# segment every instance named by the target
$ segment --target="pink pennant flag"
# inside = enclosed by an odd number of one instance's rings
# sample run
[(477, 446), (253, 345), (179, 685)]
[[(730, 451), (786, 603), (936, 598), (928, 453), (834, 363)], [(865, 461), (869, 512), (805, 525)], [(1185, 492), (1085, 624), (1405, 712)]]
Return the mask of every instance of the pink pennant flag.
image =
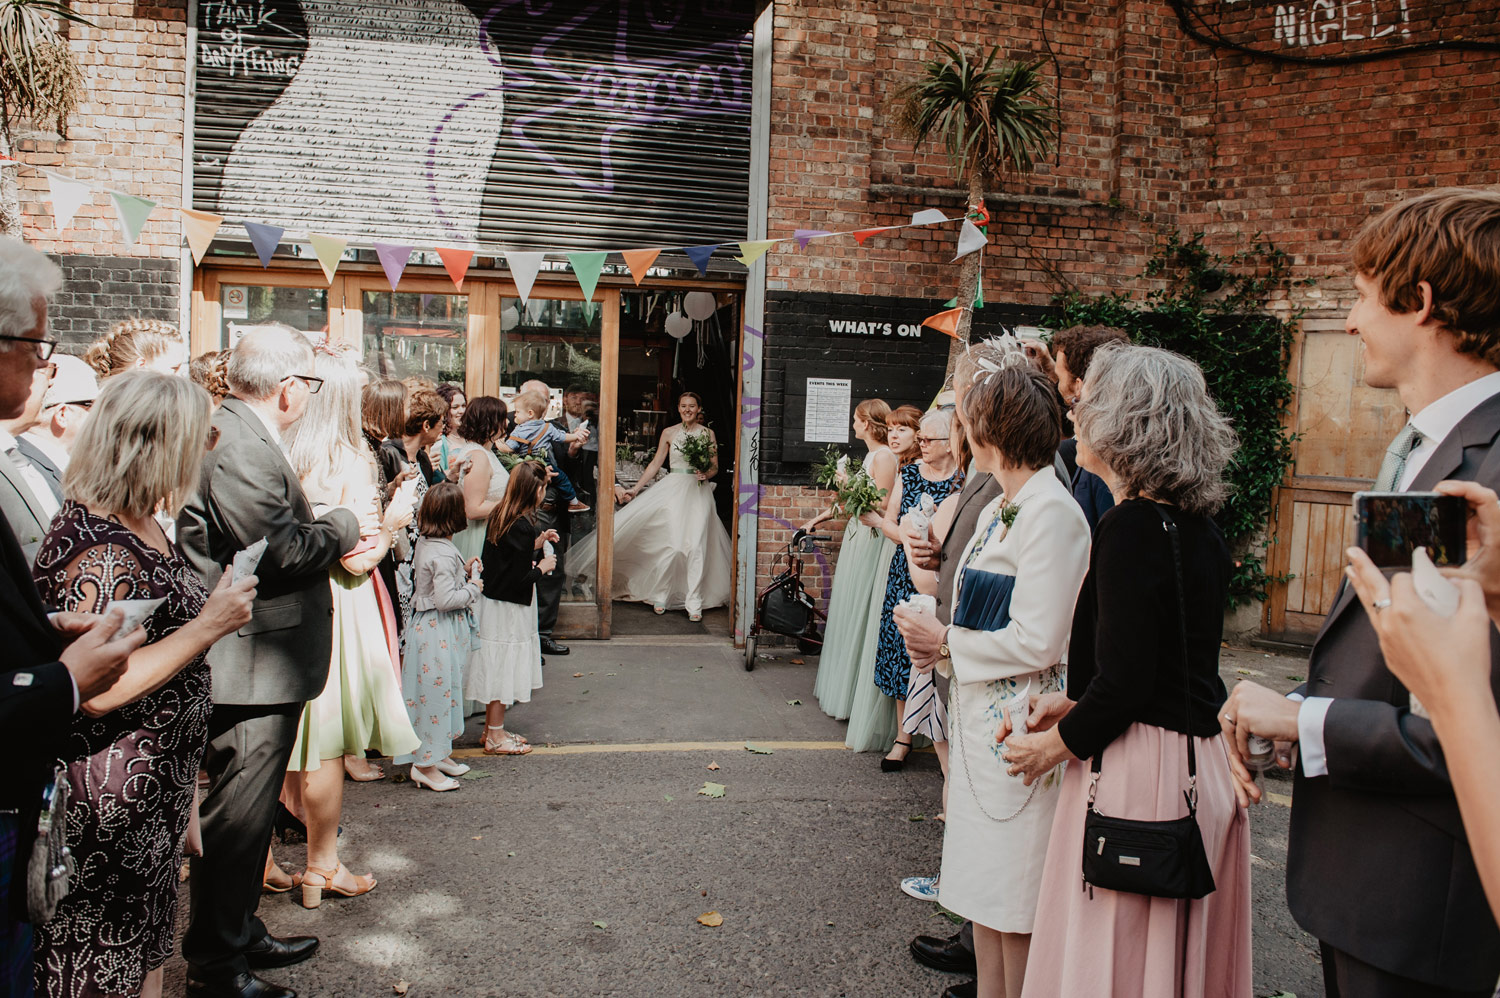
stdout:
[(805, 250), (808, 244), (813, 239), (832, 234), (827, 230), (796, 229), (794, 233), (794, 238), (797, 243), (799, 249)]
[(622, 255), (626, 262), (636, 286), (639, 286), (662, 251), (658, 248), (653, 249), (639, 249), (622, 251)]
[(442, 260), (446, 271), (454, 283), (457, 290), (461, 290), (467, 271), (475, 256), (473, 250), (439, 247), (434, 249)]
[(409, 245), (388, 244), (376, 242), (373, 246), (392, 290), (396, 290), (399, 281), (407, 265), (413, 247)]

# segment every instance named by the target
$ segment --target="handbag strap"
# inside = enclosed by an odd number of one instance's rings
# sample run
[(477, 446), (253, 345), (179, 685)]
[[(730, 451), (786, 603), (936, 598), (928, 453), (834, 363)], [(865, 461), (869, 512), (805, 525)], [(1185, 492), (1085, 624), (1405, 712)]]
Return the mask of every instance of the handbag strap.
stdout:
[[(1187, 615), (1185, 601), (1185, 591), (1181, 552), (1180, 533), (1177, 525), (1161, 504), (1152, 502), (1163, 522), (1163, 529), (1168, 534), (1172, 549), (1174, 569), (1174, 578), (1178, 610), (1179, 638), (1184, 674), (1184, 712), (1186, 732), (1189, 782), (1185, 796), (1190, 814), (1196, 814), (1196, 756), (1194, 738), (1191, 732), (1191, 701), (1188, 687), (1189, 671), (1189, 657), (1186, 626)], [(1101, 772), (1103, 749), (1094, 755), (1091, 764), (1091, 781), (1088, 806), (1092, 810), (1098, 778)]]

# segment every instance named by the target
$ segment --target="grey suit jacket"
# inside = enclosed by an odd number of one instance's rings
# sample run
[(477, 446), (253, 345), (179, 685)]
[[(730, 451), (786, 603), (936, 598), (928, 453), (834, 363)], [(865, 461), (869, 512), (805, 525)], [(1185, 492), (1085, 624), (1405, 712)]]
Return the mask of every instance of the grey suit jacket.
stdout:
[[(1375, 633), (1361, 604), (1346, 584), (1315, 642), (1308, 669), (1307, 696), (1333, 697), (1324, 728), (1328, 775), (1312, 778), (1296, 773), (1288, 852), (1287, 893), (1291, 911), (1301, 926), (1324, 942), (1382, 970), (1448, 989), (1477, 990), (1491, 989), (1500, 973), (1500, 935), (1481, 887), (1436, 735), (1430, 722), (1409, 712), (1409, 693), (1386, 668)], [(1428, 490), (1443, 479), (1473, 480), (1500, 490), (1500, 399), (1497, 395), (1474, 410), (1443, 440), (1412, 483), (1412, 491)], [(1491, 630), (1492, 690), (1500, 701), (1500, 635)]]
[(269, 545), (256, 572), (259, 582), (251, 623), (216, 643), (209, 653), (215, 704), (283, 704), (313, 699), (322, 691), (327, 678), (332, 646), (332, 599), (328, 569), (359, 542), (358, 519), (347, 510), (336, 509), (316, 519), (294, 471), (260, 419), (238, 399), (227, 399), (213, 419), (221, 434), (217, 446), (206, 455), (198, 493), (177, 518), (179, 544), (185, 556), (211, 589), (237, 552), (264, 537)]
[(28, 564), (34, 564), (36, 555), (51, 519), (44, 511), (32, 491), (11, 459), (0, 452), (0, 511), (10, 525), (20, 545)]
[(45, 453), (27, 438), (23, 436), (17, 438), (17, 446), (19, 451), (30, 463), (48, 484), (57, 502), (61, 504), (63, 500), (62, 487), (62, 472)]

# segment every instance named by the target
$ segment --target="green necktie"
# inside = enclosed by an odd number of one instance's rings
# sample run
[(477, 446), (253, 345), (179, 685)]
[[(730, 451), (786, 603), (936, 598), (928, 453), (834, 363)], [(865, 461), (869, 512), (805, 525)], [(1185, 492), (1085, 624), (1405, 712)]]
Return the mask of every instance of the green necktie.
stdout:
[(1397, 490), (1411, 450), (1422, 442), (1422, 436), (1413, 423), (1408, 423), (1387, 448), (1374, 487), (1374, 491), (1385, 492)]

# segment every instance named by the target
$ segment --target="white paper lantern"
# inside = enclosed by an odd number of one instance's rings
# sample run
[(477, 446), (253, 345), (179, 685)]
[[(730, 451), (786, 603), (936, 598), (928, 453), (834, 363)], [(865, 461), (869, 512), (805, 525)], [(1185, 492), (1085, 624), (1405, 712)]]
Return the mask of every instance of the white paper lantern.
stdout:
[(667, 316), (664, 323), (665, 331), (675, 339), (680, 340), (693, 331), (693, 321), (688, 316), (681, 313), (674, 313)]
[(683, 310), (689, 318), (700, 321), (708, 319), (717, 311), (717, 304), (715, 295), (709, 292), (695, 291), (685, 295), (683, 302)]
[(502, 330), (508, 331), (516, 327), (520, 322), (520, 317), (516, 308), (513, 306), (502, 309), (500, 318)]

